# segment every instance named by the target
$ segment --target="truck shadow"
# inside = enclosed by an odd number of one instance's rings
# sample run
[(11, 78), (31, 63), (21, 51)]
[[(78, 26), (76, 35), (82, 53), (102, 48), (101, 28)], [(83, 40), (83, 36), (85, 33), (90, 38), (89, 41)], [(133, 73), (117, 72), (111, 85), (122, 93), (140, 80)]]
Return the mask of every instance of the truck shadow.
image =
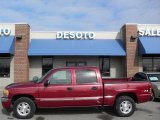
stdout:
[(90, 114), (97, 113), (101, 113), (100, 110), (99, 110), (96, 108), (90, 108), (86, 107), (88, 108), (84, 107), (86, 108), (53, 108), (47, 109), (49, 108), (45, 109), (46, 108), (42, 109), (38, 109), (36, 112), (36, 115), (43, 115), (41, 114), (48, 115), (52, 114), (56, 115), (63, 114), (63, 115), (68, 114)]
[[(103, 108), (99, 107), (100, 108), (96, 107), (86, 107), (82, 108), (58, 108), (42, 109), (37, 109), (36, 114), (35, 112), (36, 117), (35, 120), (45, 120), (45, 115), (69, 115), (84, 114), (97, 114), (97, 118), (101, 120), (112, 120), (115, 115), (114, 114), (112, 107), (107, 107)], [(9, 119), (13, 119), (16, 117), (12, 114), (14, 113), (5, 109), (2, 109), (2, 114), (5, 114), (8, 118)]]
[(5, 114), (7, 117), (7, 119), (11, 119), (9, 120), (14, 119), (14, 116), (12, 114), (12, 112), (3, 108), (2, 110), (2, 114)]
[(99, 108), (95, 107), (95, 108), (90, 107), (92, 108), (84, 107), (86, 108), (59, 108), (43, 109), (39, 109), (36, 111), (36, 115), (38, 115), (38, 117), (36, 117), (36, 120), (45, 120), (45, 119), (44, 115), (69, 115), (84, 114), (98, 114), (97, 117), (98, 119), (103, 120), (112, 120), (115, 115), (114, 116), (113, 109), (111, 107)]
[(155, 99), (157, 100), (151, 101), (154, 102), (160, 102), (160, 99)]

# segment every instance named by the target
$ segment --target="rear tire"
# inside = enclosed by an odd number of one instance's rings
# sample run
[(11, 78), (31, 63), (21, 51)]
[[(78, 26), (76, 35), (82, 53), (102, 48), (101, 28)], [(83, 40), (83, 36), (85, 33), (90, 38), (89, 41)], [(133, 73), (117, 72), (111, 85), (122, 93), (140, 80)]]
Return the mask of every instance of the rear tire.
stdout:
[(127, 117), (131, 116), (134, 112), (136, 107), (135, 104), (134, 100), (130, 97), (128, 96), (121, 96), (117, 98), (114, 108), (117, 115), (121, 117)]
[(15, 116), (16, 117), (20, 119), (28, 119), (32, 117), (33, 117), (34, 114), (36, 109), (35, 103), (31, 99), (26, 97), (23, 97), (18, 99), (14, 102), (13, 107), (13, 113)]

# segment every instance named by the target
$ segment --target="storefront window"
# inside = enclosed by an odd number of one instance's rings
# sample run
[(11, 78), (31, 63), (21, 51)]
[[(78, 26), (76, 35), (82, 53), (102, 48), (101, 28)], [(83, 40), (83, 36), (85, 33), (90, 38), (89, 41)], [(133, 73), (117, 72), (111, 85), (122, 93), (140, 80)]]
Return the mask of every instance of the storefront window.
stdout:
[(146, 57), (148, 58), (143, 58), (143, 71), (146, 72), (160, 72), (160, 58), (152, 57)]
[(108, 57), (101, 57), (100, 60), (100, 71), (102, 75), (102, 77), (106, 77), (110, 76), (110, 58)]
[(0, 77), (10, 77), (10, 58), (0, 58)]
[(73, 67), (86, 66), (88, 64), (85, 62), (77, 62), (71, 61), (73, 62), (66, 62), (66, 66), (69, 67)]
[(53, 58), (51, 57), (43, 57), (42, 60), (42, 75), (43, 75), (53, 68)]

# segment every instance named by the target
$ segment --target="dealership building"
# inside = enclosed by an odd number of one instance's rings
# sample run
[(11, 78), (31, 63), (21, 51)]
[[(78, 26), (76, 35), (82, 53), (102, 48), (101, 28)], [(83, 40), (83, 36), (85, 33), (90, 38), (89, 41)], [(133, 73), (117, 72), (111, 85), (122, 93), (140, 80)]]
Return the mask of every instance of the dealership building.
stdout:
[(146, 72), (160, 72), (160, 24), (142, 24), (128, 23), (122, 26), (119, 31), (115, 32), (97, 31), (32, 31), (30, 25), (23, 23), (5, 23), (7, 24), (1, 23), (0, 26), (0, 87), (3, 87), (8, 84), (15, 82), (20, 82), (32, 80), (33, 77), (36, 76), (40, 77), (46, 73), (50, 69), (59, 67), (82, 66), (95, 66), (99, 67), (103, 77), (109, 77), (113, 78), (120, 77), (131, 77), (137, 72), (141, 71)]

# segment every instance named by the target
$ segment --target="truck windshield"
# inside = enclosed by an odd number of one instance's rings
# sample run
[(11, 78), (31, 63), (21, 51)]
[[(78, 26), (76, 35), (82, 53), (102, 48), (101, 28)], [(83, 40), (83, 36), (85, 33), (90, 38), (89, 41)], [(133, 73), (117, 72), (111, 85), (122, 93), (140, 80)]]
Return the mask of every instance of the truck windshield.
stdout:
[(41, 83), (45, 77), (49, 74), (51, 70), (50, 69), (47, 73), (40, 78), (39, 79), (36, 83)]
[(160, 82), (160, 74), (146, 74), (148, 75), (148, 79), (152, 82)]

